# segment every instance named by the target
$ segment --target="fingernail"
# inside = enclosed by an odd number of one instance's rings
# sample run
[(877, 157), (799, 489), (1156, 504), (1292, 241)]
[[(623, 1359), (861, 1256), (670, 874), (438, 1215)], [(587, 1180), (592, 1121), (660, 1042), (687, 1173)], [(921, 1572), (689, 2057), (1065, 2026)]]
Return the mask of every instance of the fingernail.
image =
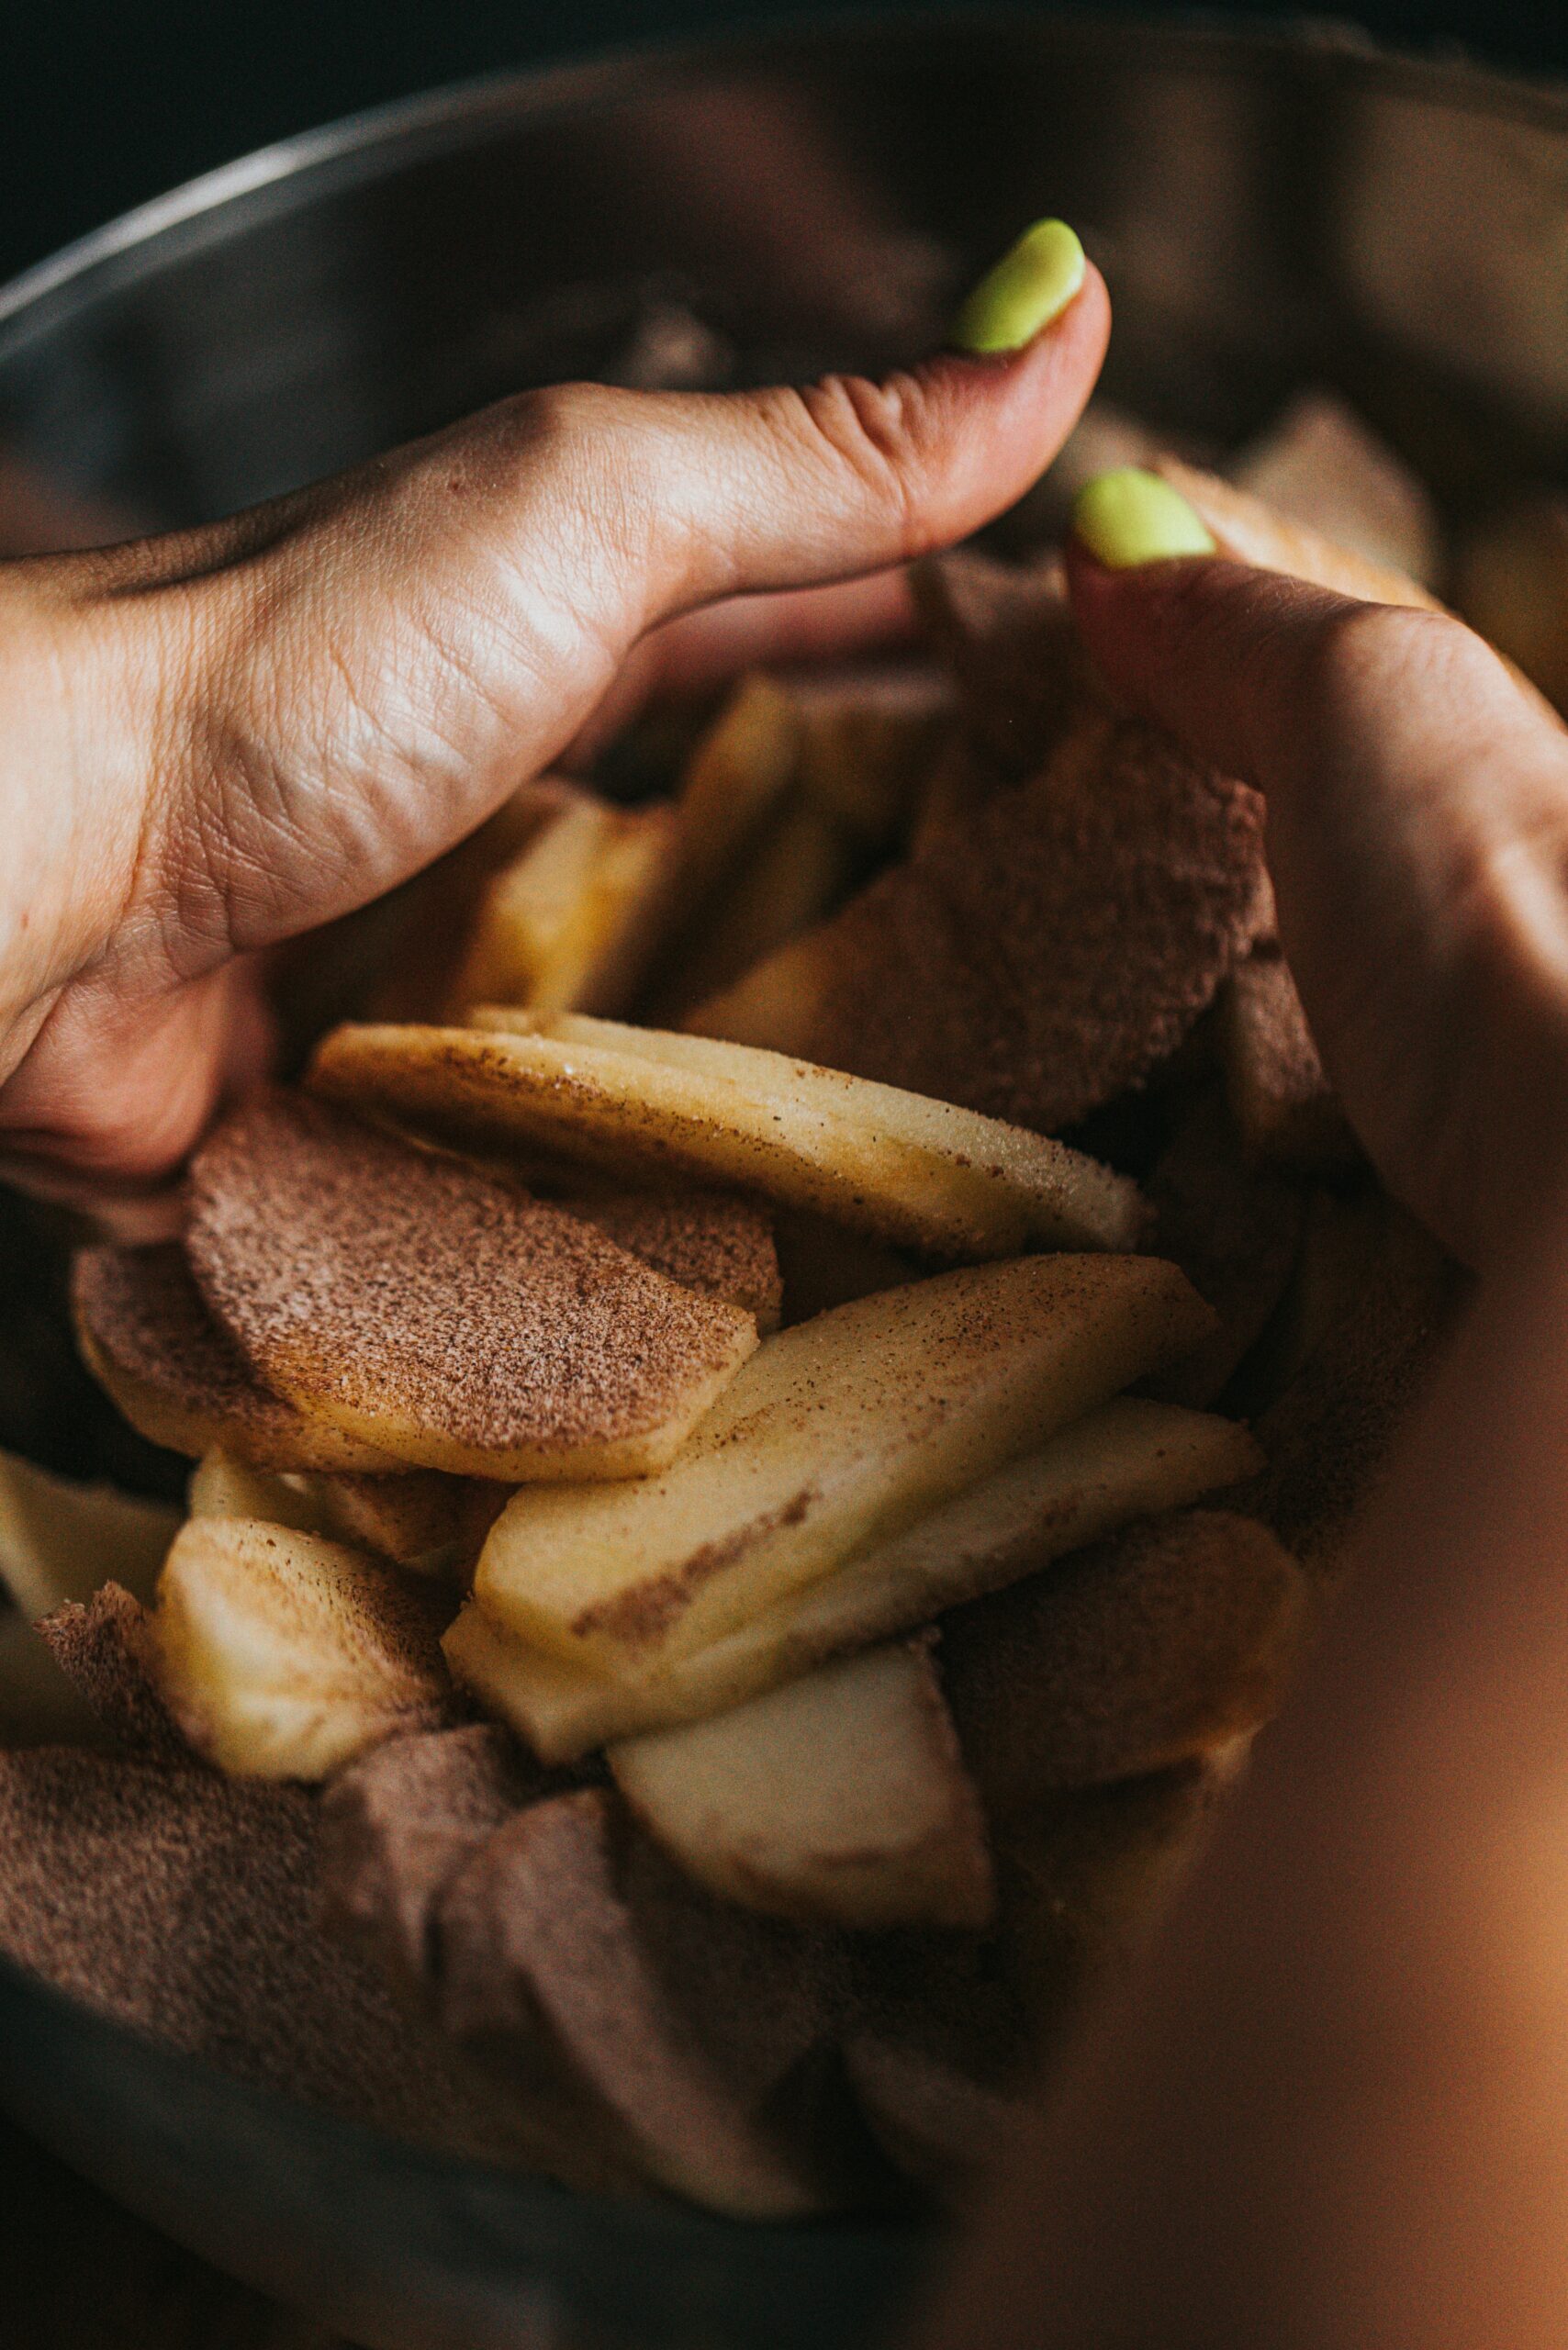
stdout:
[(1158, 561), (1215, 553), (1216, 543), (1189, 501), (1160, 476), (1138, 468), (1126, 467), (1107, 471), (1091, 479), (1078, 494), (1071, 513), (1071, 531), (1102, 565), (1113, 569), (1129, 568)]
[(1082, 247), (1075, 232), (1063, 221), (1050, 218), (1035, 223), (980, 280), (958, 311), (948, 339), (958, 349), (975, 353), (1000, 353), (1020, 350), (1065, 309), (1082, 286), (1086, 264)]

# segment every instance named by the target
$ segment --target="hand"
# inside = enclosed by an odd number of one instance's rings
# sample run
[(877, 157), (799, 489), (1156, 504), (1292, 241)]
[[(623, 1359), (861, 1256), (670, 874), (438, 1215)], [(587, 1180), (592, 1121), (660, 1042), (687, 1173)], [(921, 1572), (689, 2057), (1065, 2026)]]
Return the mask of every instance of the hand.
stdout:
[(1075, 543), (1069, 555), (1075, 611), (1092, 654), (1114, 692), (1204, 756), (1261, 789), (1267, 799), (1267, 845), (1283, 941), (1326, 1067), (1384, 1181), (1462, 1259), (1479, 1269), (1561, 1214), (1568, 1181), (1568, 733), (1483, 642), (1455, 620), (1353, 601), (1273, 574), (1201, 558), (1108, 570)]
[(1088, 397), (1109, 332), (1104, 288), (1092, 270), (1050, 326), (1004, 357), (944, 355), (879, 383), (848, 377), (729, 397), (635, 394), (578, 385), (523, 396), (344, 476), (201, 531), (95, 553), (0, 566), (0, 809), (12, 839), (0, 880), (0, 1167), (55, 1196), (161, 1181), (191, 1148), (221, 1092), (265, 1061), (267, 1033), (250, 957), (370, 901), (431, 860), (655, 675), (885, 638), (908, 618), (899, 565), (973, 530), (1018, 497), (1053, 455)]

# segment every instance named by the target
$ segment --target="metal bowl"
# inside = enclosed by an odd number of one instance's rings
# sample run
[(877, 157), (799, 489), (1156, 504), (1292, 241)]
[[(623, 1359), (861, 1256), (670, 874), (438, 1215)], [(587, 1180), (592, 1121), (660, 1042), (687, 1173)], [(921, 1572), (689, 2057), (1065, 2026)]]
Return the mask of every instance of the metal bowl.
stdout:
[[(859, 22), (478, 84), (400, 106), (267, 151), (133, 215), (0, 292), (0, 454), (33, 496), (39, 543), (205, 520), (348, 464), (519, 386), (576, 372), (745, 381), (826, 364), (882, 364), (930, 342), (959, 283), (1028, 218), (1052, 209), (1079, 224), (1111, 280), (1117, 319), (1110, 388), (1163, 423), (1226, 440), (1248, 431), (1304, 378), (1340, 386), (1462, 512), (1568, 461), (1568, 98), (1458, 67), (1394, 61), (1349, 35), (1271, 36), (969, 16), (958, 21)], [(920, 2240), (891, 2230), (737, 2228), (670, 2204), (610, 2205), (395, 2145), (155, 2048), (0, 1966), (0, 2098), (41, 2140), (150, 2219), (235, 2273), (382, 2350), (577, 2340), (720, 2345), (866, 2344), (919, 2271)]]

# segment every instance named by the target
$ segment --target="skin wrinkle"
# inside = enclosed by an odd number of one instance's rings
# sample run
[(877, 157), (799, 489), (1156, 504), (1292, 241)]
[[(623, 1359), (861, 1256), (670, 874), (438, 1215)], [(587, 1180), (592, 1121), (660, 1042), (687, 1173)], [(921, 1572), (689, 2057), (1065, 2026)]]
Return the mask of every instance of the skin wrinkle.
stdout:
[[(0, 1132), (55, 1151), (62, 1181), (84, 1166), (140, 1181), (185, 1156), (222, 1090), (256, 1070), (262, 1052), (254, 983), (217, 978), (230, 954), (264, 949), (387, 891), (475, 829), (519, 783), (571, 748), (633, 660), (655, 677), (663, 654), (638, 652), (680, 618), (668, 659), (718, 683), (724, 661), (699, 652), (706, 605), (732, 667), (801, 643), (830, 657), (889, 640), (909, 615), (887, 591), (832, 602), (832, 590), (979, 524), (1013, 503), (1053, 454), (1083, 406), (1109, 330), (1104, 288), (1092, 271), (1079, 297), (1038, 341), (1002, 364), (941, 354), (881, 388), (849, 378), (801, 393), (651, 394), (576, 384), (527, 394), (346, 475), (207, 529), (0, 568), (0, 597), (15, 595), (22, 628), (0, 632), (0, 656), (63, 678), (28, 766), (48, 782), (28, 849), (62, 889), (11, 913), (28, 967), (6, 1008)], [(767, 598), (780, 589), (823, 601), (780, 606), (772, 637)], [(723, 608), (735, 596), (757, 607), (744, 629)]]

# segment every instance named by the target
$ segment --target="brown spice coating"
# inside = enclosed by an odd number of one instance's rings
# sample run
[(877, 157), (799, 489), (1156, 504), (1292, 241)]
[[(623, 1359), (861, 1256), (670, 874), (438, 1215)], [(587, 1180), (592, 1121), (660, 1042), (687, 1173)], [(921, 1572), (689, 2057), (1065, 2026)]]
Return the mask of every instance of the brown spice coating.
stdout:
[(1174, 744), (1140, 723), (1083, 714), (1046, 767), (1026, 783), (999, 791), (960, 827), (924, 839), (918, 855), (883, 875), (818, 933), (825, 979), (804, 1052), (823, 1062), (1050, 1133), (1070, 1125), (1143, 1078), (1180, 1043), (1269, 915), (1259, 795), (1192, 762)]
[(370, 1966), (322, 1937), (316, 1884), (315, 1801), (299, 1788), (229, 1781), (205, 1769), (140, 1756), (41, 1748), (0, 1755), (0, 1950), (73, 1998), (238, 2076), (398, 2135), (492, 2160), (513, 2152), (517, 2132), (494, 2113), (438, 2036), (402, 2015)]
[(965, 549), (927, 559), (915, 566), (912, 579), (920, 617), (935, 652), (952, 672), (958, 689), (964, 733), (1000, 778), (1021, 779), (1038, 769), (1063, 731), (1081, 692), (1086, 666), (1076, 633), (1060, 560), (1025, 567), (1002, 563)]
[(429, 1987), (433, 1975), (432, 1923), (436, 1904), (448, 1884), (489, 1835), (546, 1784), (544, 1775), (503, 1729), (476, 1723), (450, 1730), (395, 1738), (334, 1776), (321, 1797), (321, 1880), (328, 1918), (373, 1952), (394, 1979)]
[[(330, 1428), (321, 1428), (263, 1384), (207, 1307), (180, 1242), (139, 1247), (98, 1246), (78, 1251), (72, 1271), (72, 1306), (92, 1366), (121, 1371), (153, 1397), (159, 1423), (143, 1432), (197, 1455), (216, 1440), (259, 1466), (330, 1470), (377, 1464), (378, 1455)], [(383, 1471), (398, 1466), (382, 1459)]]
[(842, 2159), (831, 2117), (815, 2112), (816, 2130), (790, 2126), (789, 2085), (814, 2053), (828, 2048), (838, 2019), (838, 1944), (713, 1901), (695, 1889), (625, 1820), (613, 1796), (588, 1789), (529, 1807), (496, 1832), (450, 1886), (440, 1906), (444, 2016), (451, 2030), (477, 2045), (520, 2046), (523, 2064), (540, 2068), (539, 2019), (570, 2073), (599, 2099), (634, 2158), (660, 2177), (761, 2213), (818, 2208)]
[(721, 1192), (674, 1189), (666, 1191), (621, 1191), (566, 1197), (560, 1203), (573, 1214), (596, 1226), (627, 1252), (684, 1287), (737, 1306), (752, 1315), (765, 1332), (778, 1326), (783, 1287), (768, 1211), (759, 1203)]
[(1289, 967), (1275, 945), (1261, 946), (1231, 973), (1219, 1011), (1221, 1039), (1231, 1110), (1246, 1144), (1255, 1152), (1307, 1170), (1334, 1169), (1354, 1164), (1358, 1154), (1354, 1138), (1326, 1076)]
[(152, 1756), (189, 1758), (185, 1742), (153, 1686), (143, 1663), (145, 1609), (132, 1594), (110, 1581), (86, 1603), (66, 1602), (38, 1626), (55, 1659), (118, 1745)]
[(1206, 1753), (1269, 1718), (1280, 1696), (1305, 1624), (1306, 1584), (1267, 1528), (1232, 1512), (1188, 1509), (1145, 1521), (1008, 1589), (954, 1611), (946, 1618), (940, 1660), (964, 1754), (990, 1810), (1007, 1813), (1056, 1788), (1136, 1778)]
[(734, 1360), (738, 1313), (666, 1281), (584, 1222), (459, 1160), (427, 1152), (308, 1097), (276, 1093), (253, 1100), (222, 1124), (193, 1165), (189, 1253), (205, 1296), (259, 1372), (386, 1419), (389, 1445), (406, 1425), (483, 1454), (534, 1446), (558, 1452), (634, 1436), (661, 1424), (691, 1388)]
[(1218, 1326), (1191, 1352), (1144, 1383), (1140, 1391), (1199, 1409), (1213, 1404), (1265, 1326), (1286, 1288), (1295, 1262), (1305, 1214), (1305, 1193), (1279, 1169), (1249, 1161), (1218, 1091), (1210, 1091), (1195, 1103), (1151, 1172), (1147, 1188), (1158, 1216), (1150, 1252), (1178, 1264), (1218, 1316)]

